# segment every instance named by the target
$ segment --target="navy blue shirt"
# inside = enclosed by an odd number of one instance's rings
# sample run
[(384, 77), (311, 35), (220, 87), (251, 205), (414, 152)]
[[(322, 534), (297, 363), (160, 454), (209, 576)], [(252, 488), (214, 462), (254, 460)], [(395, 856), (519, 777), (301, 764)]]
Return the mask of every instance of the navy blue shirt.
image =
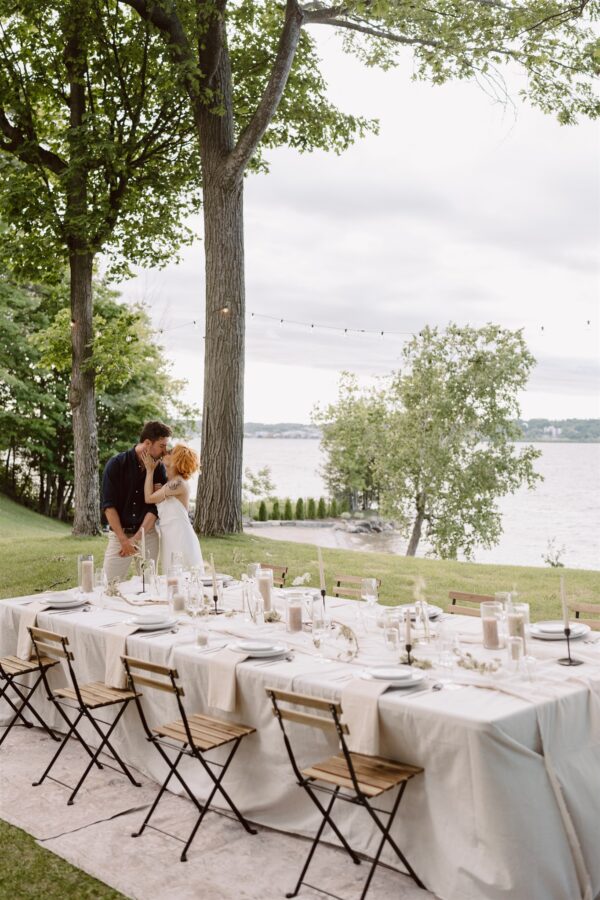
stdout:
[[(123, 528), (139, 528), (148, 512), (158, 516), (156, 505), (146, 503), (144, 499), (144, 486), (147, 470), (139, 464), (134, 448), (110, 458), (104, 469), (102, 487), (102, 510), (111, 507), (117, 510)], [(164, 484), (168, 481), (164, 465), (159, 463), (153, 473), (153, 484)]]

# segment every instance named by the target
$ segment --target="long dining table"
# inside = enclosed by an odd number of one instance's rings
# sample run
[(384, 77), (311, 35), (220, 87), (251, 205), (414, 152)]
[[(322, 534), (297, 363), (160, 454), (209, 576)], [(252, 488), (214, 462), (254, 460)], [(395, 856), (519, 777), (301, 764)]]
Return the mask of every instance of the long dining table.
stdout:
[[(408, 786), (392, 833), (428, 889), (444, 900), (595, 900), (600, 888), (600, 643), (572, 642), (572, 650), (586, 664), (571, 668), (557, 665), (556, 660), (565, 653), (564, 641), (528, 641), (528, 655), (537, 661), (515, 673), (504, 662), (496, 672), (482, 672), (470, 665), (502, 658), (503, 653), (483, 650), (479, 618), (443, 615), (444, 632), (454, 634), (456, 657), (463, 665), (444, 669), (435, 643), (417, 643), (413, 653), (427, 665), (421, 682), (409, 689), (386, 689), (375, 700), (376, 745), (380, 756), (425, 768)], [(198, 646), (193, 622), (181, 613), (176, 631), (162, 634), (134, 633), (127, 636), (127, 655), (175, 668), (185, 691), (185, 709), (244, 723), (257, 731), (243, 742), (226, 777), (229, 792), (245, 816), (256, 823), (311, 837), (320, 823), (318, 814), (295, 780), (265, 688), (269, 686), (340, 701), (360, 681), (369, 665), (394, 662), (375, 620), (365, 619), (359, 602), (328, 597), (327, 608), (332, 620), (352, 628), (358, 639), (358, 656), (346, 662), (339, 640), (319, 655), (308, 632), (288, 633), (283, 621), (257, 627), (243, 614), (241, 585), (235, 582), (224, 592), (225, 615), (210, 617), (210, 645)], [(37, 614), (37, 626), (67, 636), (79, 682), (104, 680), (106, 668), (106, 635), (116, 623), (129, 621), (135, 611), (128, 602), (113, 596), (87, 611), (46, 609)], [(290, 652), (279, 660), (241, 657), (235, 668), (235, 702), (230, 710), (211, 706), (219, 647), (252, 637), (283, 642)], [(159, 783), (165, 778), (164, 763), (144, 737), (134, 705), (129, 706), (114, 735), (114, 744), (125, 760)], [(0, 602), (0, 655), (15, 654), (20, 619), (33, 602), (53, 595), (8, 599)], [(338, 752), (336, 737), (325, 731), (298, 726), (293, 736), (300, 763), (305, 765)], [(351, 846), (372, 856), (379, 838), (362, 809), (344, 806), (343, 828)], [(160, 691), (144, 690), (143, 705), (151, 724), (163, 724), (178, 718), (173, 696)], [(194, 760), (187, 760), (185, 778), (202, 800), (209, 792), (208, 780)], [(43, 691), (36, 692), (35, 706), (51, 725), (65, 728)], [(56, 666), (49, 675), (56, 686), (67, 681), (64, 668)], [(0, 724), (8, 722), (9, 708), (0, 705)], [(122, 589), (134, 591), (134, 581)]]

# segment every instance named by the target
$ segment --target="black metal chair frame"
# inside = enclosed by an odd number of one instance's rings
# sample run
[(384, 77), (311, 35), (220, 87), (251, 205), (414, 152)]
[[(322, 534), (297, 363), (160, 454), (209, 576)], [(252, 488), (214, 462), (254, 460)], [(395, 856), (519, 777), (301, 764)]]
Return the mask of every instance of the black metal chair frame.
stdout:
[[(199, 812), (199, 816), (187, 840), (180, 856), (182, 862), (187, 861), (187, 852), (217, 792), (219, 793), (236, 818), (248, 833), (253, 834), (257, 833), (241, 813), (223, 786), (222, 781), (232, 761), (244, 735), (223, 742), (220, 747), (233, 741), (233, 746), (224, 762), (206, 759), (204, 755), (207, 751), (200, 750), (195, 745), (188, 718), (181, 698), (184, 694), (184, 689), (177, 684), (178, 674), (176, 670), (129, 657), (122, 657), (131, 690), (135, 692), (135, 702), (147, 740), (154, 746), (166, 764), (169, 770), (167, 777), (161, 786), (145, 819), (138, 831), (132, 833), (132, 837), (139, 837), (147, 827), (165, 834), (164, 832), (149, 823), (172, 777), (176, 778)], [(138, 689), (140, 685), (171, 692), (175, 695), (180, 716), (185, 732), (186, 740), (176, 743), (161, 737), (151, 730), (145, 714)], [(212, 782), (212, 789), (205, 803), (200, 802), (183, 778), (177, 767), (184, 756), (197, 759)], [(167, 677), (169, 682), (160, 682), (153, 678), (138, 675), (131, 672), (134, 667)], [(176, 758), (172, 761), (164, 748), (176, 752)], [(217, 776), (211, 767), (222, 770)], [(219, 810), (213, 809), (213, 812), (226, 815)], [(176, 840), (183, 840), (171, 834)]]
[[(27, 720), (22, 712), (26, 709), (55, 742), (61, 740), (51, 729), (37, 711), (31, 704), (31, 700), (43, 678), (43, 670), (50, 668), (58, 664), (58, 660), (52, 660), (44, 659), (41, 663), (38, 658), (27, 661), (23, 660), (17, 660), (18, 665), (22, 664), (21, 671), (12, 673), (5, 667), (11, 663), (11, 659), (0, 659), (0, 700), (4, 699), (13, 710), (14, 715), (0, 739), (0, 747), (19, 719), (25, 727), (30, 728), (34, 727), (34, 723)], [(32, 685), (23, 683), (17, 679), (37, 673), (37, 677)], [(11, 688), (16, 694), (18, 699), (15, 704), (8, 693)]]
[[(364, 885), (360, 900), (364, 900), (378, 864), (400, 872), (385, 863), (380, 863), (380, 857), (386, 843), (390, 846), (407, 870), (400, 874), (408, 874), (420, 888), (425, 887), (392, 837), (390, 831), (409, 780), (401, 782), (395, 799), (390, 810), (375, 807), (361, 789), (345, 738), (349, 731), (347, 725), (340, 720), (342, 711), (339, 703), (293, 694), (267, 687), (266, 692), (273, 704), (273, 712), (279, 723), (290, 762), (298, 784), (304, 789), (323, 817), (310, 849), (294, 890), (286, 894), (287, 898), (295, 897), (303, 884), (315, 890), (333, 897), (337, 896), (308, 883), (304, 879), (326, 825), (329, 825), (355, 864), (360, 864), (361, 860), (370, 861), (368, 856), (354, 852), (330, 816), (336, 800), (342, 800), (364, 808), (382, 836)], [(335, 728), (351, 780), (354, 794), (342, 793), (340, 785), (332, 788), (317, 783), (314, 777), (306, 777), (299, 768), (284, 723), (284, 718), (309, 726), (327, 729)], [(305, 705), (328, 711), (331, 719), (301, 712), (280, 710), (278, 695), (280, 700), (300, 706)], [(326, 794), (332, 797), (325, 809), (314, 792)], [(380, 818), (381, 814), (388, 816), (387, 826)]]
[[(86, 685), (80, 686), (73, 666), (74, 655), (68, 648), (69, 641), (66, 636), (34, 628), (28, 628), (39, 661), (41, 655), (40, 651), (65, 659), (76, 699), (63, 699), (55, 694), (46, 677), (46, 672), (42, 669), (42, 677), (47, 694), (47, 699), (52, 702), (67, 726), (67, 731), (62, 738), (60, 745), (39, 780), (33, 782), (33, 786), (39, 786), (47, 777), (67, 788), (72, 787), (49, 774), (73, 734), (90, 757), (90, 761), (68, 799), (67, 804), (72, 805), (77, 794), (94, 765), (99, 769), (106, 767), (124, 774), (134, 786), (141, 787), (141, 783), (136, 781), (110, 741), (111, 737), (125, 710), (133, 698), (130, 694), (117, 699), (107, 699), (105, 704), (96, 704), (93, 709), (101, 709), (105, 706), (120, 706), (117, 714), (111, 722), (92, 714), (80, 691), (85, 690)], [(77, 727), (82, 719), (87, 720), (100, 738), (100, 745), (95, 749), (91, 748), (81, 735)], [(107, 753), (118, 764), (119, 768), (99, 760), (100, 754)], [(75, 719), (71, 719), (66, 710), (76, 713)], [(105, 726), (107, 730), (103, 731), (99, 723)], [(52, 645), (55, 643), (60, 644), (60, 648)]]

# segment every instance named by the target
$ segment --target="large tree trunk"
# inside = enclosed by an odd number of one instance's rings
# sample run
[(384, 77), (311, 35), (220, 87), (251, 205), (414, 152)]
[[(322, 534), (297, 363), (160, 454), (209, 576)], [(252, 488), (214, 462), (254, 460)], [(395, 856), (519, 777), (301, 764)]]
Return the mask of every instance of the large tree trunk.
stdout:
[(202, 475), (198, 482), (195, 528), (204, 535), (241, 532), (242, 528), (241, 492), (243, 441), (245, 306), (243, 223), (243, 183), (227, 186), (209, 181), (203, 185), (204, 205), (206, 272), (206, 308), (204, 386), (202, 435)]
[(75, 251), (70, 254), (72, 334), (72, 371), (69, 398), (73, 419), (74, 445), (74, 512), (73, 533), (91, 535), (100, 532), (98, 466), (98, 448), (95, 401), (94, 373), (87, 363), (92, 352), (93, 324), (92, 274), (93, 260), (92, 255)]
[(406, 556), (415, 556), (418, 545), (421, 537), (422, 527), (425, 515), (425, 497), (423, 494), (419, 494), (417, 501), (417, 514), (413, 524), (412, 532), (409, 541)]
[(88, 362), (92, 354), (93, 328), (93, 295), (92, 290), (93, 254), (89, 252), (86, 234), (81, 231), (87, 215), (87, 170), (81, 156), (78, 133), (85, 121), (86, 103), (85, 84), (86, 60), (82, 37), (85, 23), (85, 4), (74, 3), (65, 25), (65, 64), (69, 75), (70, 137), (70, 167), (67, 179), (67, 204), (66, 217), (70, 272), (71, 327), (72, 347), (72, 368), (69, 399), (73, 417), (74, 447), (74, 491), (75, 503), (73, 533), (91, 535), (100, 532), (98, 469), (98, 448), (95, 401), (95, 375)]
[(244, 243), (243, 224), (243, 175), (233, 179), (227, 176), (224, 163), (235, 144), (232, 110), (232, 90), (230, 64), (222, 20), (215, 20), (208, 33), (204, 70), (211, 72), (210, 85), (222, 99), (225, 109), (223, 115), (217, 115), (200, 103), (195, 106), (195, 121), (198, 130), (202, 164), (206, 288), (204, 385), (202, 439), (202, 475), (199, 480), (194, 526), (203, 535), (234, 533), (242, 531), (242, 479), (245, 329)]

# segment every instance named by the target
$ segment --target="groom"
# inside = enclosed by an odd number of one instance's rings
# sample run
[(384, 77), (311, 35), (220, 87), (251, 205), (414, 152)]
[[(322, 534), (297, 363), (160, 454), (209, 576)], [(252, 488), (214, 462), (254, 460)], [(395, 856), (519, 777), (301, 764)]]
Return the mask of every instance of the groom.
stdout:
[[(145, 536), (146, 554), (157, 563), (159, 543), (155, 525), (158, 516), (156, 506), (144, 502), (144, 486), (146, 471), (140, 456), (146, 450), (154, 460), (161, 460), (167, 451), (169, 439), (172, 433), (171, 428), (160, 421), (150, 421), (144, 425), (138, 443), (132, 448), (109, 459), (104, 470), (102, 486), (102, 509), (110, 527), (109, 540), (104, 559), (104, 571), (108, 580), (124, 581), (127, 576), (132, 557), (137, 553), (143, 527)], [(167, 482), (165, 466), (159, 462), (154, 471), (154, 491)]]

